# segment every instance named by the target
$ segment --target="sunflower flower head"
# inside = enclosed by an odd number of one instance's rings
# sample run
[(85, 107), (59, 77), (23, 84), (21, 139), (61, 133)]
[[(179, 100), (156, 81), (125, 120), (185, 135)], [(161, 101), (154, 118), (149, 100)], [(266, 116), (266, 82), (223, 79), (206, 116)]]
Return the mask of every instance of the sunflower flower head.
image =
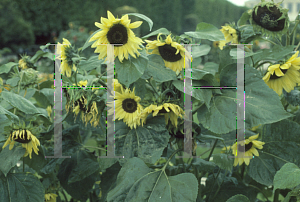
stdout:
[(115, 105), (115, 119), (122, 120), (132, 129), (135, 128), (141, 124), (139, 119), (135, 119), (135, 117), (141, 113), (143, 109), (143, 108), (140, 103), (141, 99), (138, 95), (137, 97), (134, 92), (135, 88), (134, 88), (132, 92), (129, 88), (125, 89), (121, 88), (121, 93), (117, 92), (115, 92), (115, 98), (116, 100), (114, 102), (108, 103), (108, 106), (112, 108), (110, 109), (109, 110), (109, 115), (110, 115), (114, 114), (114, 107)]
[(157, 37), (157, 40), (152, 41), (148, 40), (144, 40), (147, 42), (146, 49), (148, 50), (146, 51), (151, 50), (153, 51), (151, 53), (147, 52), (150, 54), (156, 54), (161, 56), (164, 61), (165, 66), (170, 69), (174, 71), (178, 75), (185, 65), (185, 56), (187, 52), (187, 54), (188, 59), (191, 59), (191, 57), (189, 53), (188, 53), (183, 46), (172, 40), (171, 35), (171, 34), (168, 35), (165, 40), (162, 40), (160, 36), (163, 34), (159, 33)]
[(11, 131), (7, 140), (3, 146), (3, 150), (9, 143), (9, 150), (13, 149), (15, 142), (22, 143), (22, 147), (26, 149), (24, 156), (25, 157), (29, 155), (30, 159), (32, 158), (32, 149), (38, 156), (38, 151), (39, 151), (38, 147), (40, 144), (39, 140), (37, 139), (35, 135), (33, 135), (30, 129), (31, 128), (32, 128), (30, 124), (26, 127), (24, 122), (23, 125), (17, 126), (13, 126), (13, 130)]
[(286, 92), (290, 93), (299, 82), (300, 84), (300, 74), (298, 70), (300, 70), (300, 59), (298, 56), (299, 52), (298, 50), (295, 54), (290, 57), (287, 61), (282, 64), (277, 64), (269, 66), (266, 74), (263, 78), (263, 79), (268, 86), (272, 89), (280, 96), (282, 95), (283, 88)]
[(168, 124), (169, 119), (174, 127), (175, 126), (177, 129), (177, 123), (178, 117), (184, 118), (183, 117), (182, 115), (186, 115), (185, 114), (181, 107), (175, 104), (169, 103), (165, 103), (161, 105), (160, 105), (157, 107), (158, 111), (154, 112), (153, 115), (154, 117), (157, 113), (162, 114), (164, 114), (165, 118), (166, 125), (167, 124)]
[[(242, 142), (238, 142), (234, 143), (231, 147), (232, 151), (232, 154), (236, 156), (237, 152), (237, 149), (239, 152), (243, 152), (243, 145), (245, 148), (245, 158), (238, 158), (236, 157), (234, 161), (234, 166), (237, 166), (239, 163), (240, 167), (244, 162), (248, 166), (250, 162), (250, 160), (249, 156), (252, 157), (254, 156), (252, 155), (259, 156), (257, 149), (263, 149), (263, 145), (266, 143), (256, 140), (259, 136), (259, 134), (253, 136), (252, 136), (251, 136), (244, 141)], [(221, 149), (224, 150), (224, 149), (225, 148)]]
[(239, 33), (240, 33), (238, 29), (236, 28), (235, 30), (234, 25), (235, 24), (229, 25), (225, 24), (227, 25), (221, 27), (223, 28), (219, 30), (223, 33), (223, 34), (225, 38), (225, 40), (220, 41), (218, 45), (221, 50), (223, 50), (223, 47), (228, 43), (238, 44), (239, 40)]
[(45, 202), (56, 202), (56, 197), (59, 196), (53, 193), (47, 193), (49, 194), (45, 194), (44, 198), (45, 196)]
[(73, 57), (73, 53), (75, 53), (75, 52), (71, 44), (67, 39), (63, 38), (63, 44), (60, 44), (58, 41), (58, 46), (57, 51), (58, 55), (61, 55), (57, 58), (62, 60), (60, 68), (62, 74), (68, 77), (72, 77), (71, 76), (72, 68), (75, 72), (77, 68), (76, 68), (75, 64), (72, 59)]
[[(78, 82), (78, 86), (83, 87), (83, 86), (87, 86), (88, 81), (86, 80), (84, 81), (82, 80)], [(74, 82), (73, 85), (76, 85)]]
[(249, 20), (253, 27), (254, 31), (257, 31), (262, 33), (263, 35), (273, 37), (279, 37), (279, 38), (288, 31), (289, 23), (288, 13), (288, 9), (285, 9), (280, 6), (280, 3), (268, 2), (264, 0), (263, 0), (252, 9), (248, 11), (251, 16)]
[(21, 68), (22, 70), (26, 69), (35, 67), (34, 66), (34, 65), (31, 61), (29, 56), (25, 55), (22, 55), (21, 58), (18, 63), (20, 69)]
[(99, 53), (99, 60), (105, 58), (107, 55), (107, 46), (104, 44), (111, 44), (118, 45), (114, 47), (114, 55), (118, 57), (119, 61), (122, 63), (124, 57), (127, 61), (129, 55), (135, 58), (140, 55), (137, 49), (143, 49), (138, 46), (142, 45), (142, 40), (135, 35), (131, 29), (138, 28), (142, 23), (142, 21), (137, 21), (133, 23), (128, 19), (128, 14), (124, 15), (121, 19), (115, 18), (111, 12), (107, 11), (108, 18), (100, 18), (101, 23), (95, 22), (95, 25), (103, 30), (96, 33), (88, 42), (95, 41), (91, 47), (96, 48), (95, 53)]

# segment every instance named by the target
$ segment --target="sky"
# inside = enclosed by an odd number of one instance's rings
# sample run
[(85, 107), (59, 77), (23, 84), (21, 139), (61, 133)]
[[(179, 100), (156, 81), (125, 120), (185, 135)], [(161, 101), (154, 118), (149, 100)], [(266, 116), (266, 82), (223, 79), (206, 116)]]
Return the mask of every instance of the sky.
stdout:
[(238, 6), (244, 6), (244, 3), (249, 0), (226, 0)]

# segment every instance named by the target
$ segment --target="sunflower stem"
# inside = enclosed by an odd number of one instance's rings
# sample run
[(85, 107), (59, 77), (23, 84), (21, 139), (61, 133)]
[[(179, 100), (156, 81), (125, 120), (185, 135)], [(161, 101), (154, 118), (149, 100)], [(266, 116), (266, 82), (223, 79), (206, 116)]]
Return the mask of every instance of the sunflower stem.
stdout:
[[(215, 178), (214, 176), (214, 180), (213, 184), (211, 188), (211, 190), (213, 190), (213, 188), (215, 184), (216, 183), (221, 170), (221, 168), (220, 167), (216, 176)], [(206, 201), (208, 202), (209, 201), (209, 197), (212, 192), (212, 191), (211, 191), (208, 196)]]
[(278, 201), (279, 197), (279, 191), (281, 190), (277, 189), (276, 190), (274, 196), (274, 200), (272, 201), (277, 202), (279, 202), (279, 199)]
[(183, 149), (177, 149), (177, 150), (173, 152), (167, 161), (162, 169), (164, 171), (171, 160), (176, 153), (182, 150)]
[(246, 186), (252, 187), (260, 191), (261, 194), (262, 192), (262, 195), (266, 198), (267, 202), (269, 202), (269, 200), (267, 196), (266, 196), (264, 192), (263, 194), (263, 191), (257, 187), (253, 185), (249, 184)]
[(290, 38), (289, 31), (288, 29), (286, 36), (286, 46), (290, 45)]
[(63, 195), (66, 202), (68, 202), (68, 200), (66, 194), (65, 195), (64, 190), (61, 191), (61, 192)]
[(274, 45), (279, 45), (274, 42), (270, 40), (266, 39), (262, 37), (261, 38), (261, 39), (273, 44)]
[(245, 164), (242, 164), (241, 169), (241, 179), (243, 180), (245, 168)]
[(213, 146), (211, 151), (207, 159), (206, 159), (208, 162), (215, 148), (218, 141), (218, 139), (216, 139)]
[(23, 172), (24, 174), (25, 168), (24, 157), (22, 158), (23, 162)]
[(218, 187), (218, 188), (213, 197), (212, 200), (213, 202), (213, 200), (216, 196), (220, 189), (222, 184), (223, 184), (225, 178), (227, 173), (227, 170), (225, 170), (225, 174), (222, 180), (222, 181)]
[[(255, 65), (254, 68), (256, 69), (262, 65), (268, 63), (272, 65), (273, 65), (273, 63), (269, 61), (265, 61), (263, 62), (259, 64), (258, 65), (258, 61)], [(259, 60), (259, 62), (260, 62), (260, 61)]]
[(300, 45), (300, 41), (295, 49), (295, 51), (297, 51)]

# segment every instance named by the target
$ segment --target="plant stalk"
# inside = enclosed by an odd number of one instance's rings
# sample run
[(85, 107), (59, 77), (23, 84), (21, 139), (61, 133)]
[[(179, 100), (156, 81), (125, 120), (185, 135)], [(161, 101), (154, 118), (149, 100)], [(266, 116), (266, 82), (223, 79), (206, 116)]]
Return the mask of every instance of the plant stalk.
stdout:
[(218, 141), (218, 139), (216, 139), (213, 146), (211, 151), (207, 159), (205, 160), (209, 161), (210, 157), (211, 157), (214, 150)]

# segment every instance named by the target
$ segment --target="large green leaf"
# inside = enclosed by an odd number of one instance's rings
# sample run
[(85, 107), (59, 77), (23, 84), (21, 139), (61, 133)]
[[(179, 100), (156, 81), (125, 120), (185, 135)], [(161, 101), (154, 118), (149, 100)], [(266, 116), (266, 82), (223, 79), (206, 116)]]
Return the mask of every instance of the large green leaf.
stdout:
[[(246, 65), (245, 70), (245, 125), (247, 129), (251, 128), (260, 124), (267, 124), (276, 122), (292, 116), (292, 115), (284, 110), (279, 98), (275, 92), (266, 85), (258, 71), (253, 68)], [(222, 95), (217, 95), (211, 100), (210, 111), (205, 107), (203, 106), (198, 109), (197, 114), (199, 122), (206, 128), (217, 134), (224, 134), (236, 129), (236, 125), (235, 121), (236, 117), (236, 89), (221, 89)], [(221, 69), (221, 84), (229, 86), (236, 83), (236, 69), (234, 64), (230, 64)]]
[(2, 98), (14, 107), (15, 107), (19, 110), (27, 114), (39, 114), (39, 112), (37, 109), (30, 101), (19, 95), (11, 92), (2, 92)]
[(148, 34), (142, 37), (142, 39), (146, 39), (151, 36), (158, 35), (160, 33), (167, 35), (171, 34), (170, 33), (166, 28), (161, 28)]
[(99, 165), (97, 161), (97, 158), (93, 154), (86, 151), (81, 150), (76, 152), (76, 156), (74, 160), (78, 161), (77, 162), (77, 164), (75, 168), (73, 168), (70, 174), (68, 181), (68, 183), (72, 183), (75, 182), (80, 181), (91, 175), (96, 172), (99, 171)]
[(20, 121), (19, 120), (18, 116), (17, 116), (4, 108), (0, 105), (0, 114), (5, 114), (10, 120), (15, 119), (16, 121)]
[(125, 162), (128, 158), (137, 157), (143, 159), (147, 163), (154, 164), (161, 156), (164, 149), (167, 145), (170, 136), (168, 131), (165, 126), (165, 120), (164, 116), (158, 116), (151, 118), (147, 119), (146, 124), (142, 127), (140, 126), (135, 129), (130, 130), (123, 121), (116, 121), (115, 126), (116, 130), (115, 131), (116, 156), (125, 156), (125, 159), (120, 159), (120, 162)]
[(217, 165), (222, 169), (227, 169), (228, 171), (232, 171), (231, 170), (233, 166), (233, 164), (234, 158), (230, 158), (229, 155), (225, 154), (213, 154), (213, 162)]
[(26, 149), (22, 147), (18, 147), (14, 146), (15, 147), (11, 150), (9, 150), (9, 145), (7, 145), (0, 153), (0, 160), (1, 164), (0, 165), (0, 169), (3, 173), (6, 176), (8, 172), (9, 172), (12, 167), (16, 166), (16, 164), (25, 153)]
[(201, 171), (208, 172), (213, 172), (216, 166), (217, 165), (213, 162), (210, 162), (200, 158), (196, 158), (192, 164), (192, 167), (197, 170), (198, 173), (203, 172)]
[(80, 61), (79, 65), (80, 69), (82, 69), (88, 71), (93, 70), (91, 69), (96, 69), (97, 67), (101, 67), (101, 65), (103, 62), (103, 60), (99, 60), (98, 57), (99, 56), (91, 56), (88, 60), (84, 60)]
[(148, 65), (145, 71), (145, 73), (152, 76), (155, 81), (161, 82), (165, 82), (171, 80), (177, 80), (176, 73), (172, 70), (168, 68), (166, 68), (163, 59), (158, 55), (153, 54), (148, 56), (149, 60)]
[(6, 177), (0, 173), (0, 196), (1, 202), (39, 202), (44, 201), (44, 191), (45, 191), (42, 184), (33, 174), (29, 173), (9, 173)]
[(8, 73), (11, 69), (13, 66), (17, 65), (19, 64), (14, 62), (10, 62), (5, 64), (4, 64), (0, 66), (0, 74), (4, 73)]
[(197, 199), (198, 183), (196, 178), (193, 174), (189, 173), (184, 173), (171, 177), (167, 176), (164, 170), (160, 170), (152, 172), (141, 159), (137, 158), (133, 158), (128, 160), (124, 165), (118, 175), (116, 187), (109, 192), (107, 199), (108, 202), (115, 201), (147, 201), (151, 202), (162, 201), (170, 201), (193, 202)]
[(287, 163), (275, 174), (274, 181), (274, 187), (273, 191), (274, 193), (276, 189), (292, 189), (300, 184), (300, 170), (298, 166), (292, 163)]
[(146, 16), (142, 14), (136, 13), (128, 13), (129, 16), (132, 15), (140, 18), (146, 21), (147, 22), (148, 22), (150, 29), (151, 32), (153, 25), (153, 21), (149, 18)]
[(205, 44), (203, 45), (199, 45), (201, 46), (196, 45), (192, 46), (192, 55), (193, 59), (204, 55), (207, 55), (211, 49), (211, 47), (209, 45)]
[(183, 33), (191, 37), (199, 39), (207, 39), (211, 41), (216, 41), (225, 40), (223, 33), (216, 27), (213, 25), (203, 22), (202, 22), (197, 25), (196, 30), (195, 32), (187, 32)]
[(228, 199), (226, 202), (250, 202), (250, 200), (245, 196), (241, 194), (237, 194), (239, 195), (236, 195)]
[[(92, 188), (94, 184), (97, 179), (97, 175), (99, 175), (99, 171), (93, 172), (95, 173), (90, 173), (94, 168), (83, 168), (83, 169), (87, 169), (88, 173), (86, 174), (82, 173), (82, 169), (80, 169), (80, 171), (75, 167), (79, 166), (81, 167), (85, 165), (80, 163), (82, 162), (77, 162), (77, 157), (75, 156), (79, 155), (79, 153), (84, 151), (80, 151), (76, 150), (78, 151), (70, 157), (72, 158), (66, 158), (61, 165), (58, 172), (57, 176), (60, 181), (60, 183), (62, 186), (68, 193), (70, 195), (75, 199), (82, 201), (86, 201), (89, 196), (89, 192)], [(72, 172), (78, 173), (82, 176), (80, 176), (80, 181), (72, 182), (74, 183), (69, 183), (71, 176), (74, 180), (74, 173)], [(95, 156), (92, 158), (96, 158)], [(90, 158), (92, 157), (87, 157)]]
[(117, 59), (115, 61), (115, 68), (118, 75), (118, 78), (119, 82), (127, 86), (127, 87), (132, 83), (136, 81), (143, 75), (146, 68), (148, 64), (148, 58), (142, 54), (140, 56), (135, 59), (135, 58), (129, 56), (127, 61), (125, 58), (122, 63)]

